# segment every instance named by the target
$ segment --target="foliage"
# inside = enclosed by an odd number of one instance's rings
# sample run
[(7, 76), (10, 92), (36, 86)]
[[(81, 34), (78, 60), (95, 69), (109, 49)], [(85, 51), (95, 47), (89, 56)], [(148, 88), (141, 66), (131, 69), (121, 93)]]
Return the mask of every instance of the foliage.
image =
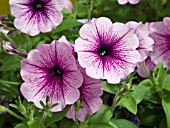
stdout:
[[(145, 79), (141, 78), (135, 71), (127, 77), (127, 79), (123, 80), (117, 85), (110, 84), (105, 81), (102, 81), (104, 93), (102, 97), (104, 103), (98, 112), (91, 116), (87, 114), (85, 121), (80, 123), (80, 128), (138, 128), (170, 128), (170, 64), (168, 68), (164, 68), (162, 63), (159, 63), (150, 74), (150, 77)], [(88, 0), (72, 0), (74, 7), (73, 12), (71, 12), (66, 9), (63, 10), (64, 19), (60, 25), (54, 30), (48, 33), (42, 33), (33, 37), (19, 32), (13, 26), (13, 16), (9, 14), (6, 18), (7, 23), (4, 27), (9, 30), (7, 37), (0, 33), (0, 40), (12, 41), (14, 46), (24, 51), (28, 52), (41, 44), (49, 44), (53, 39), (58, 39), (64, 34), (70, 42), (74, 44), (75, 39), (79, 36), (79, 28), (85, 23), (81, 23), (76, 19), (86, 19), (89, 17), (108, 17), (114, 22), (123, 22), (123, 23), (134, 20), (139, 22), (160, 21), (165, 17), (170, 16), (170, 0), (142, 0), (140, 4), (134, 5), (126, 4), (128, 5), (119, 5), (116, 0), (95, 0), (90, 6)], [(67, 106), (63, 111), (54, 113), (49, 112), (43, 105), (41, 111), (35, 107), (33, 103), (27, 102), (21, 94), (19, 89), (23, 81), (20, 75), (20, 62), (25, 58), (17, 55), (13, 56), (5, 53), (1, 44), (0, 45), (0, 128), (6, 128), (10, 127), (19, 128), (39, 128), (43, 127), (56, 128), (78, 128), (74, 121), (65, 117), (65, 116), (71, 106)], [(92, 7), (90, 15), (89, 12), (89, 7)]]

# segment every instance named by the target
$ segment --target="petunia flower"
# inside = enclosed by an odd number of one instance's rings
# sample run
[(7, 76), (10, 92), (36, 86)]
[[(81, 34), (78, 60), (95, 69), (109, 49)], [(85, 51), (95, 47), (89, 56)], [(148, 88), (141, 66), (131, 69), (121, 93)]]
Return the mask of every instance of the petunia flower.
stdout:
[[(79, 121), (83, 122), (87, 114), (92, 115), (100, 109), (103, 103), (101, 98), (100, 97), (103, 93), (101, 80), (94, 79), (90, 77), (86, 74), (85, 69), (84, 69), (80, 66), (78, 66), (78, 68), (81, 72), (83, 77), (83, 83), (81, 87), (79, 88), (80, 92), (80, 97), (82, 100), (81, 107), (77, 113), (77, 117)], [(67, 114), (66, 115), (67, 118), (71, 118), (75, 120), (75, 111), (74, 106), (71, 106), (71, 107)]]
[(134, 71), (136, 65), (140, 60), (140, 55), (138, 51), (136, 49), (139, 45), (139, 41), (137, 37), (134, 33), (132, 28), (127, 27), (125, 24), (121, 23), (114, 23), (113, 25), (109, 18), (101, 17), (103, 18), (93, 19), (86, 24), (81, 27), (80, 32), (80, 38), (78, 38), (75, 42), (75, 50), (78, 54), (78, 60), (80, 64), (83, 68), (86, 68), (86, 71), (87, 75), (93, 78), (100, 79), (106, 79), (110, 83), (119, 83), (121, 79), (123, 79), (127, 77), (130, 73)]
[(20, 89), (22, 94), (28, 101), (32, 101), (38, 108), (42, 108), (39, 102), (41, 100), (45, 105), (45, 100), (48, 95), (50, 98), (50, 102), (51, 104), (60, 103), (55, 107), (50, 111), (54, 111), (54, 112), (63, 110), (64, 107), (68, 104), (72, 104), (78, 100), (80, 96), (80, 93), (78, 89), (82, 84), (83, 79), (81, 74), (79, 70), (77, 68), (76, 61), (73, 55), (72, 54), (72, 49), (66, 44), (62, 42), (59, 42), (55, 40), (50, 44), (44, 44), (40, 45), (35, 49), (29, 52), (27, 59), (22, 61), (21, 64), (21, 74), (22, 78), (25, 82), (21, 85), (21, 89)]
[(10, 0), (9, 2), (12, 15), (16, 17), (14, 21), (14, 26), (21, 31), (21, 32), (26, 33), (32, 36), (34, 36), (40, 33), (40, 32), (44, 32), (43, 33), (51, 31), (51, 30), (56, 28), (61, 22), (63, 18), (61, 11), (64, 5), (63, 6), (62, 0), (21, 0)]
[(123, 5), (128, 3), (133, 4), (137, 4), (141, 1), (139, 0), (117, 0), (119, 4)]
[(170, 62), (170, 33), (170, 19), (169, 17), (165, 17), (163, 20), (163, 22), (156, 22), (150, 23), (149, 28), (150, 26), (150, 37), (152, 37), (154, 41), (153, 50), (150, 54), (151, 59), (156, 65), (160, 62), (163, 62), (165, 68), (169, 67), (168, 66), (169, 61)]
[[(152, 70), (153, 70), (156, 65), (152, 62), (150, 57), (148, 56), (144, 61), (144, 63), (149, 74)], [(137, 71), (140, 76), (144, 78), (147, 78), (148, 77), (147, 74), (146, 74), (143, 66), (142, 63), (138, 63), (137, 67)]]
[(129, 26), (129, 27), (134, 29), (134, 32), (137, 36), (139, 40), (139, 47), (137, 49), (139, 52), (141, 56), (141, 60), (139, 61), (143, 61), (147, 58), (150, 51), (153, 51), (153, 46), (154, 42), (152, 38), (150, 37), (149, 36), (149, 32), (148, 27), (140, 22), (141, 23), (133, 22), (135, 21), (131, 21), (125, 24), (128, 26)]
[(69, 0), (63, 0), (64, 4), (64, 7), (70, 11), (74, 10), (73, 9), (73, 5), (71, 1)]

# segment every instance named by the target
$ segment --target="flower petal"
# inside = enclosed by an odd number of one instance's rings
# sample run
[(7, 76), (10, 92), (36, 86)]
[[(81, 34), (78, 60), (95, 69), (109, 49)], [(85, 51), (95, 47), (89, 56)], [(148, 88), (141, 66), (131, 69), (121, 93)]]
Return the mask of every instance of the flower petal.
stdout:
[(97, 52), (97, 49), (101, 46), (99, 45), (101, 44), (96, 42), (92, 43), (86, 40), (80, 38), (76, 39), (75, 44), (75, 52), (94, 52), (92, 51)]
[[(97, 54), (90, 52), (79, 52), (78, 55), (78, 60), (81, 66), (87, 69), (86, 70), (87, 75), (93, 78), (94, 78), (98, 79), (103, 78), (103, 63), (101, 58)], [(87, 67), (89, 68), (86, 68)]]
[(70, 86), (77, 87), (77, 88), (81, 86), (83, 81), (82, 75), (79, 70), (76, 70), (72, 72), (71, 71), (67, 72), (66, 71), (63, 75), (63, 82), (64, 84), (68, 84)]
[(127, 2), (128, 4), (128, 0), (118, 0), (118, 3), (122, 5), (126, 4)]
[(82, 39), (86, 40), (90, 42), (100, 42), (100, 38), (104, 38), (99, 36), (102, 36), (102, 34), (108, 31), (109, 30), (110, 30), (112, 23), (110, 19), (103, 17), (100, 18), (96, 19), (94, 18), (86, 24), (82, 26), (79, 32)]
[(129, 0), (129, 3), (133, 4), (137, 4), (141, 1), (139, 0)]
[[(28, 101), (32, 101), (37, 107), (41, 108), (41, 106), (39, 102), (40, 100), (44, 102), (45, 104), (45, 100), (47, 96), (50, 96), (50, 102), (51, 104), (60, 103), (55, 107), (50, 111), (61, 111), (66, 105), (67, 104), (72, 104), (77, 101), (80, 96), (80, 93), (76, 87), (77, 86), (71, 86), (67, 83), (69, 82), (64, 82), (66, 81), (65, 79), (67, 78), (63, 77), (64, 81), (63, 83), (61, 78), (52, 77), (54, 78), (46, 77), (48, 78), (45, 78), (33, 83), (31, 82), (26, 82), (22, 84), (21, 89), (20, 89), (23, 95)], [(78, 80), (77, 78), (76, 80)], [(67, 80), (68, 81), (68, 78)]]
[[(115, 23), (112, 26), (112, 30), (113, 34), (112, 38), (116, 41), (114, 41), (115, 45), (114, 47), (117, 49), (128, 50), (134, 50), (139, 46), (139, 42), (137, 36), (133, 33), (132, 29), (121, 23)], [(117, 47), (119, 48), (116, 48)]]
[(62, 69), (66, 71), (70, 71), (77, 70), (77, 67), (75, 58), (72, 54), (72, 49), (68, 44), (60, 42), (58, 45), (59, 45), (57, 48), (57, 53), (58, 51), (57, 58), (58, 64)]
[(138, 51), (129, 51), (131, 52), (125, 51), (127, 52), (121, 52), (121, 57), (115, 57), (109, 56), (111, 57), (105, 57), (104, 61), (103, 59), (104, 70), (104, 74), (103, 78), (108, 80), (109, 83), (119, 83), (122, 78), (126, 78), (129, 74), (135, 70), (135, 65), (136, 67), (137, 62), (139, 62), (140, 56)]
[(31, 51), (30, 52), (28, 55), (27, 59), (25, 59), (27, 60), (22, 62), (28, 64), (29, 64), (29, 65), (40, 68), (44, 69), (48, 69), (53, 67), (57, 64), (56, 57), (56, 51), (57, 53), (56, 48), (57, 42), (54, 43), (49, 45), (47, 44), (42, 44), (37, 47), (38, 48)]
[[(152, 62), (150, 57), (147, 57), (144, 62), (147, 69), (149, 73), (153, 70), (156, 65)], [(144, 66), (143, 68), (142, 63), (139, 63), (137, 66), (137, 71), (140, 76), (144, 78), (147, 78), (148, 77), (144, 70)]]
[(82, 102), (82, 108), (79, 110), (78, 115), (78, 120), (81, 120), (79, 121), (84, 122), (84, 120), (87, 114), (90, 114), (91, 115), (98, 111), (101, 107), (103, 103), (102, 99), (100, 97), (96, 97), (98, 98), (86, 99)]

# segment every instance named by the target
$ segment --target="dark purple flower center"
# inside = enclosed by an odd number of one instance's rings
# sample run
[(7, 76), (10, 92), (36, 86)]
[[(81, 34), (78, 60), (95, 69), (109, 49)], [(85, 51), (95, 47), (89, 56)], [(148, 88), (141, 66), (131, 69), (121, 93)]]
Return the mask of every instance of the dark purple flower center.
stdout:
[(39, 10), (43, 9), (44, 5), (44, 3), (39, 0), (35, 0), (31, 5), (35, 10)]
[(63, 75), (63, 71), (60, 66), (56, 66), (56, 67), (50, 69), (49, 73), (54, 76), (62, 76)]
[(103, 57), (108, 55), (108, 51), (107, 48), (101, 47), (98, 49), (98, 52), (99, 56)]

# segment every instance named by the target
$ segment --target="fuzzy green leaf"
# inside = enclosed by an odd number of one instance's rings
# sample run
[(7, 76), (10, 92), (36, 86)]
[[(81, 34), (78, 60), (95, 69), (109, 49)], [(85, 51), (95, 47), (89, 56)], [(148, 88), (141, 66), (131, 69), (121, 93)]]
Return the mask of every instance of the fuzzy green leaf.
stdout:
[(109, 121), (109, 124), (114, 128), (138, 128), (136, 125), (129, 121), (124, 119), (113, 119)]
[(163, 82), (162, 88), (166, 89), (166, 90), (170, 91), (170, 74), (166, 76)]
[(168, 92), (164, 92), (167, 94), (163, 96), (162, 101), (162, 105), (166, 115), (167, 124), (167, 128), (170, 128), (170, 92), (166, 91)]
[(137, 105), (136, 101), (133, 97), (128, 95), (124, 95), (120, 100), (117, 105), (119, 106), (126, 107), (128, 110), (134, 114), (138, 113), (137, 112)]
[(112, 116), (112, 111), (110, 107), (106, 105), (103, 104), (103, 105), (97, 113), (93, 115), (90, 119), (90, 122), (106, 122), (110, 120)]

